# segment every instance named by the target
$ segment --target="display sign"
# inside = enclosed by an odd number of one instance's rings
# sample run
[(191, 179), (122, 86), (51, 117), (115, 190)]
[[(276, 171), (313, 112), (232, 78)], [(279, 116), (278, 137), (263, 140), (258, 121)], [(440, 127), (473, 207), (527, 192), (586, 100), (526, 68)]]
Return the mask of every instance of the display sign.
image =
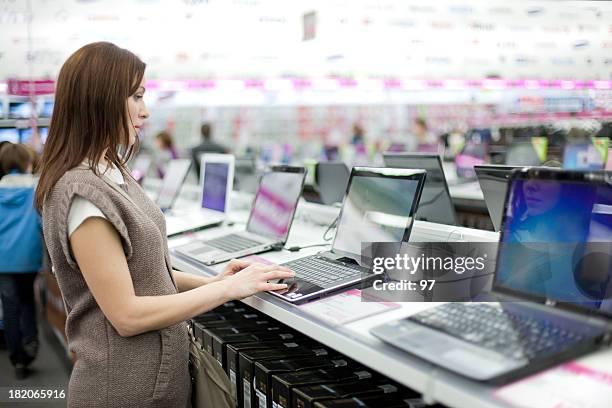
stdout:
[(9, 79), (7, 83), (8, 95), (14, 95), (21, 96), (38, 95), (53, 94), (55, 90), (55, 81), (51, 80), (23, 80)]

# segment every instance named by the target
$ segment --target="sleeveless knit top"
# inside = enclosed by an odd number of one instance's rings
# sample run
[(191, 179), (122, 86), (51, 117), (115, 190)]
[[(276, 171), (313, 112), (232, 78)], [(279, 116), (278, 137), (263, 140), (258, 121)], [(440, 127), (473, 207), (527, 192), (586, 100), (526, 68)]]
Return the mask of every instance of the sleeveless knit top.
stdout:
[(71, 251), (68, 235), (68, 215), (71, 201), (76, 196), (81, 196), (99, 208), (118, 233), (126, 257), (136, 296), (157, 296), (178, 293), (172, 274), (166, 236), (165, 219), (158, 207), (148, 198), (140, 186), (127, 176), (124, 192), (118, 185), (114, 187), (88, 169), (77, 168), (64, 173), (45, 200), (42, 213), (44, 238), (65, 305), (67, 314), (66, 329), (69, 349), (77, 355), (68, 390), (68, 406), (76, 407), (185, 407), (190, 396), (189, 357), (187, 327), (184, 323), (130, 337), (121, 337), (103, 314), (87, 285)]

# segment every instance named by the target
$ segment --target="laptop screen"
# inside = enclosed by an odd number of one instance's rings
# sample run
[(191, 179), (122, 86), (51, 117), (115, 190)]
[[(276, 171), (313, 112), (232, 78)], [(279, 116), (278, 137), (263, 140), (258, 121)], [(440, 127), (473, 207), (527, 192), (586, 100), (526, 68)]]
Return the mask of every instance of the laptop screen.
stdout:
[[(603, 169), (606, 164), (606, 161), (608, 153), (607, 138), (594, 138), (597, 143), (567, 144), (564, 149), (563, 167), (568, 169), (587, 170), (596, 170)], [(605, 143), (605, 146), (600, 148), (596, 145)], [(598, 139), (603, 139), (600, 143)]]
[(19, 143), (20, 141), (20, 135), (18, 129), (14, 128), (0, 128), (0, 142), (5, 141), (7, 141), (13, 143)]
[(463, 149), (455, 158), (457, 177), (467, 179), (471, 179), (475, 178), (475, 172), (473, 167), (476, 165), (481, 165), (487, 162), (488, 145), (485, 143), (476, 143), (472, 141), (468, 141)]
[(32, 117), (32, 103), (28, 101), (14, 101), (9, 103), (9, 118), (20, 119), (24, 119)]
[(287, 238), (297, 204), (302, 191), (305, 173), (303, 168), (293, 167), (281, 167), (287, 170), (274, 170), (263, 174), (254, 201), (247, 226), (247, 231), (280, 241), (285, 242)]
[(139, 154), (135, 159), (131, 169), (131, 173), (135, 180), (140, 183), (144, 180), (149, 170), (150, 166), (152, 162), (152, 158), (150, 156), (143, 154)]
[(222, 212), (226, 211), (225, 205), (226, 205), (227, 186), (229, 174), (229, 168), (230, 164), (226, 162), (204, 162), (204, 176), (203, 185), (202, 208), (209, 209)]
[(451, 225), (455, 225), (456, 221), (454, 208), (448, 190), (448, 188), (442, 166), (439, 157), (435, 155), (399, 154), (385, 154), (384, 159), (385, 165), (389, 167), (416, 169), (425, 169), (427, 174), (421, 197), (417, 211), (416, 219), (433, 222)]
[(171, 207), (176, 197), (177, 196), (190, 168), (191, 160), (185, 159), (178, 159), (176, 160), (171, 160), (168, 165), (157, 200), (158, 206), (163, 209), (167, 209)]
[(516, 294), (571, 304), (578, 307), (612, 315), (612, 188), (603, 173), (587, 173), (534, 169), (515, 175), (511, 181), (501, 235), (495, 280), (495, 288), (506, 289)]
[(501, 226), (506, 195), (507, 191), (508, 181), (513, 170), (520, 167), (510, 166), (476, 166), (475, 169), (477, 176), (490, 217), (495, 231), (499, 231)]
[(411, 227), (421, 191), (425, 173), (411, 170), (385, 169), (387, 173), (371, 171), (362, 171), (353, 168), (340, 216), (333, 246), (333, 251), (348, 254), (360, 260), (362, 249), (362, 242), (401, 242), (405, 240)]

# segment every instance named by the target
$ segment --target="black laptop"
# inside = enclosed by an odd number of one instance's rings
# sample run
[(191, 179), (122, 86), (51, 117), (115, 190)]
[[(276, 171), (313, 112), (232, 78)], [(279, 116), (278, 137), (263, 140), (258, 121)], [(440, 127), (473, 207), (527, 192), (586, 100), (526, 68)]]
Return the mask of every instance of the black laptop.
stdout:
[(298, 259), (284, 264), (296, 273), (296, 277), (280, 281), (288, 284), (288, 290), (271, 293), (291, 303), (305, 302), (356, 284), (366, 279), (371, 275), (367, 266), (368, 262), (362, 262), (362, 242), (404, 242), (408, 240), (416, 211), (425, 180), (426, 170), (415, 170), (391, 168), (354, 167), (350, 176), (331, 251)]
[(513, 171), (522, 167), (503, 165), (478, 165), (474, 167), (483, 195), (484, 200), (492, 222), (495, 231), (500, 231), (502, 220), (507, 189), (509, 179)]
[(373, 328), (370, 332), (382, 340), (440, 366), (476, 380), (502, 383), (592, 351), (611, 340), (612, 320), (612, 172), (581, 172), (542, 168), (516, 170), (510, 179), (492, 292), (488, 302), (472, 303), (448, 303), (425, 310), (409, 317)]
[(384, 161), (385, 165), (390, 167), (420, 169), (425, 169), (427, 172), (427, 177), (424, 186), (421, 199), (416, 214), (416, 219), (419, 220), (451, 225), (456, 225), (457, 221), (454, 207), (451, 199), (440, 156), (436, 154), (414, 153), (390, 153), (388, 152), (384, 154)]

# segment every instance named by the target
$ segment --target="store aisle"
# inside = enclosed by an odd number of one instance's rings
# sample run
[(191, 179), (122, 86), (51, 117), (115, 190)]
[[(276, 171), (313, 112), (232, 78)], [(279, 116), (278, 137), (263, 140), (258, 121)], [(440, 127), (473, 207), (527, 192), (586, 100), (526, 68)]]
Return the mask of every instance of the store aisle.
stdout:
[[(8, 357), (8, 353), (6, 349), (0, 349), (0, 387), (6, 387), (18, 389), (54, 389), (67, 391), (70, 373), (70, 366), (68, 358), (64, 357), (65, 351), (48, 327), (46, 323), (39, 324), (39, 331), (40, 347), (38, 356), (31, 366), (33, 372), (24, 380), (15, 380), (14, 371)], [(17, 407), (22, 406), (30, 408), (41, 407), (66, 407), (66, 399), (61, 400), (47, 400), (36, 403), (31, 400), (21, 403), (10, 403), (10, 407)], [(0, 401), (0, 407), (9, 406), (4, 403)]]

